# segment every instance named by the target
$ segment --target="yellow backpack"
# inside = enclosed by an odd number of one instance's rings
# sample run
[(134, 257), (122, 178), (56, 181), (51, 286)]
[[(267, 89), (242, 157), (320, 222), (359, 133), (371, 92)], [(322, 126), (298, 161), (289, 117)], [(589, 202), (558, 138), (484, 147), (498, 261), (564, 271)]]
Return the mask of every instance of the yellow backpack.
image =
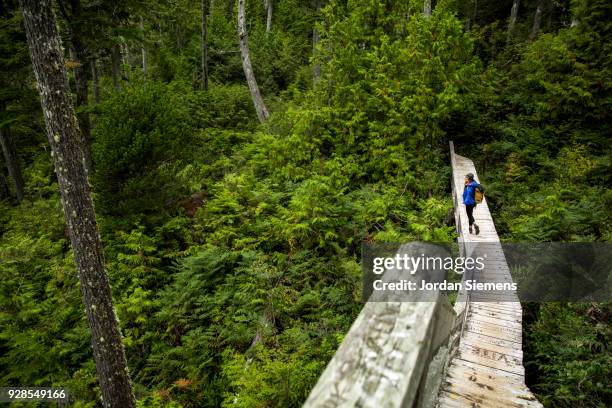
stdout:
[(476, 204), (478, 204), (482, 203), (484, 196), (484, 187), (480, 184), (478, 184), (475, 188), (475, 200)]

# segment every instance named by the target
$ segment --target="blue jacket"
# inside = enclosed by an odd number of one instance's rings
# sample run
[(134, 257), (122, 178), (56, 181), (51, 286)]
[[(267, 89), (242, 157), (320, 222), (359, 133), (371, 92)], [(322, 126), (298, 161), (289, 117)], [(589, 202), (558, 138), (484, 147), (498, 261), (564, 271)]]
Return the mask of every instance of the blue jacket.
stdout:
[(476, 188), (479, 184), (475, 181), (471, 181), (471, 182), (465, 185), (463, 193), (463, 203), (466, 205), (474, 205), (476, 204), (475, 199), (475, 194)]

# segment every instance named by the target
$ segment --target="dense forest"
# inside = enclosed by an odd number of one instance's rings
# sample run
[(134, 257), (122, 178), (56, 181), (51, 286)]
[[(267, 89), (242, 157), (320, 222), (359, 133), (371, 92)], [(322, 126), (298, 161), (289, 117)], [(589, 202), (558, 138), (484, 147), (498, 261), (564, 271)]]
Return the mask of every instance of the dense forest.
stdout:
[[(100, 328), (124, 343), (125, 357), (117, 348), (116, 367), (127, 364), (137, 407), (290, 407), (302, 404), (362, 307), (360, 257), (362, 242), (452, 241), (457, 237), (448, 215), (452, 207), (448, 142), (476, 162), (500, 236), (506, 241), (612, 241), (612, 124), (612, 3), (606, 0), (426, 0), (198, 0), (43, 0), (52, 12), (35, 21), (36, 0), (0, 1), (0, 386), (61, 386), (70, 389), (76, 407), (100, 407), (105, 385), (96, 364), (108, 349), (92, 340), (92, 322), (109, 285), (113, 302), (105, 304), (114, 324)], [(612, 405), (611, 304), (525, 303), (524, 355), (528, 386), (546, 407), (603, 407)], [(35, 59), (55, 43), (33, 36), (33, 32), (60, 36), (62, 66)], [(86, 264), (105, 277), (91, 294), (99, 300), (87, 304)], [(68, 143), (51, 129), (71, 114)], [(47, 86), (58, 86), (58, 95), (44, 94)], [(66, 72), (68, 99), (60, 96)], [(74, 203), (78, 188), (88, 199)], [(82, 177), (82, 185), (76, 185), (70, 175)]]

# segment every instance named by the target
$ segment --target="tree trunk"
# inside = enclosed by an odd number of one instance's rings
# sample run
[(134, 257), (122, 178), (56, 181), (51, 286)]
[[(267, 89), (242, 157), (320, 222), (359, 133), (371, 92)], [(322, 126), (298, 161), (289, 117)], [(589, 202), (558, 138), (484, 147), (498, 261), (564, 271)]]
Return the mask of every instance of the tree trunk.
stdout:
[(144, 17), (140, 16), (140, 27), (141, 35), (143, 36), (141, 48), (143, 74), (145, 78), (147, 77), (148, 69), (148, 58), (147, 51), (144, 44), (144, 37), (145, 33), (144, 28), (144, 23), (143, 18)]
[(111, 58), (112, 58), (112, 72), (113, 82), (114, 86), (117, 91), (121, 90), (120, 75), (121, 77), (121, 55), (119, 45), (115, 43), (113, 46)]
[(80, 133), (71, 101), (66, 71), (55, 18), (51, 5), (51, 0), (20, 0), (27, 39), (42, 105), (49, 142), (51, 146), (66, 221), (77, 267), (84, 304), (90, 328), (93, 350), (104, 407), (115, 408), (135, 408), (135, 399), (133, 394), (119, 326), (113, 307), (110, 286), (104, 268), (104, 256), (85, 169), (81, 161)]
[[(315, 24), (313, 28), (313, 51), (312, 49), (313, 57), (314, 61), (315, 59), (315, 64), (313, 70), (313, 86), (316, 86), (320, 77), (321, 71), (321, 67), (320, 63), (316, 60), (317, 54), (317, 47), (320, 41), (320, 36)], [(315, 0), (315, 7), (317, 18), (320, 13), (320, 0)]]
[(120, 36), (120, 45), (121, 61), (123, 66), (131, 66), (130, 61), (130, 55), (129, 48), (124, 38)]
[(432, 8), (431, 0), (424, 0), (424, 5), (423, 10), (424, 16), (427, 20), (430, 16), (431, 18)]
[[(81, 41), (77, 34), (73, 30), (72, 47), (70, 50), (71, 58), (75, 63), (74, 74), (76, 89), (76, 108), (87, 108), (88, 104), (88, 85), (86, 76), (84, 63), (85, 59)], [(91, 174), (91, 134), (89, 113), (81, 111), (77, 115), (82, 138), (82, 148), (84, 156), (84, 161), (88, 174)]]
[(208, 24), (208, 0), (201, 0), (201, 75), (202, 73), (201, 89), (208, 91)]
[(238, 0), (238, 25), (240, 48), (243, 68), (257, 114), (259, 121), (262, 122), (269, 118), (269, 114), (259, 90), (252, 67), (248, 47), (248, 37), (246, 28), (245, 9), (245, 0)]
[(537, 4), (537, 7), (535, 12), (533, 24), (529, 39), (531, 41), (535, 39), (539, 32), (541, 27), (541, 22), (544, 6), (544, 0), (539, 0)]
[(9, 197), (11, 195), (10, 194), (7, 182), (4, 174), (0, 169), (0, 201)]
[(513, 4), (511, 10), (510, 22), (509, 23), (507, 35), (507, 43), (511, 42), (512, 36), (513, 36), (517, 18), (519, 6), (519, 1), (521, 0), (513, 0)]
[(4, 158), (9, 174), (13, 181), (15, 188), (16, 197), (18, 202), (22, 201), (24, 194), (24, 183), (14, 142), (11, 135), (9, 127), (5, 126), (4, 128), (0, 128), (0, 143), (3, 153)]
[(94, 100), (96, 104), (100, 104), (100, 93), (99, 76), (97, 64), (97, 59), (93, 58), (90, 63), (91, 67), (91, 73), (92, 77), (93, 87)]
[(273, 7), (273, 0), (266, 0), (267, 15), (266, 26), (266, 33), (270, 33), (272, 25)]

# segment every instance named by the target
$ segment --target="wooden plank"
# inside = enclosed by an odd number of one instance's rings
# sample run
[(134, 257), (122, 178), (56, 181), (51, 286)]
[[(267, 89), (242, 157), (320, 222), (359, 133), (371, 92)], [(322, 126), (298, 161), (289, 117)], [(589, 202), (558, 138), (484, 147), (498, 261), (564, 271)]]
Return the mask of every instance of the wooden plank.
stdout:
[(515, 310), (519, 311), (523, 309), (522, 308), (520, 302), (472, 302), (473, 304), (478, 305), (483, 305), (490, 308), (494, 307), (498, 308)]
[(465, 330), (478, 334), (481, 334), (506, 340), (521, 344), (522, 344), (522, 332), (519, 330), (503, 327), (505, 326), (494, 325), (488, 324), (484, 325), (476, 323), (470, 320), (468, 320), (466, 324)]
[(486, 398), (474, 396), (464, 392), (456, 392), (442, 391), (439, 404), (440, 406), (456, 408), (512, 408), (523, 408), (527, 406), (511, 401), (507, 401), (503, 403)]
[[(473, 395), (479, 398), (481, 404), (487, 404), (481, 406), (497, 406), (505, 403), (516, 404), (519, 406), (540, 406), (525, 385), (523, 376), (485, 367), (458, 359), (449, 367), (447, 379), (449, 380), (443, 386), (443, 391), (450, 392), (454, 391), (458, 395)], [(453, 402), (458, 402), (462, 399), (455, 398)], [(444, 405), (440, 403), (439, 406), (457, 406), (455, 405)]]
[(512, 354), (505, 350), (503, 352), (490, 349), (487, 345), (474, 345), (462, 342), (458, 350), (456, 358), (460, 359), (491, 368), (501, 370), (515, 374), (524, 375), (524, 369), (522, 365), (522, 359)]
[(508, 321), (517, 323), (522, 324), (521, 314), (509, 310), (507, 313), (498, 310), (500, 309), (489, 308), (482, 306), (478, 306), (472, 305), (469, 312), (479, 316), (484, 316), (501, 320), (502, 321)]
[(468, 315), (468, 321), (481, 324), (495, 324), (514, 329), (518, 331), (522, 331), (522, 325), (519, 317), (512, 320), (502, 320), (495, 316), (492, 316), (481, 313), (476, 312), (472, 309), (470, 309), (470, 313)]
[(464, 400), (479, 401), (481, 406), (496, 407), (526, 407), (529, 403), (528, 397), (529, 391), (525, 389), (518, 389), (508, 388), (503, 378), (493, 382), (491, 379), (482, 379), (474, 377), (470, 377), (462, 381), (457, 381), (448, 387), (444, 389), (445, 392), (463, 397)]
[(480, 302), (472, 301), (470, 304), (477, 308), (482, 308), (495, 311), (496, 309), (502, 313), (509, 313), (516, 314), (514, 313), (522, 314), (522, 308), (519, 302), (506, 302), (502, 303), (498, 302)]
[(479, 293), (470, 293), (470, 299), (474, 301), (483, 302), (493, 302), (491, 303), (500, 302), (507, 302), (518, 301), (518, 297), (515, 295), (496, 294), (492, 293), (485, 293), (487, 294)]
[(478, 377), (478, 375), (494, 378), (500, 377), (509, 385), (513, 387), (524, 386), (524, 375), (507, 372), (502, 371), (484, 366), (471, 362), (459, 359), (454, 359), (448, 371), (448, 375), (454, 378), (465, 375)]
[[(474, 312), (479, 313), (485, 313), (494, 314), (499, 316), (500, 320), (511, 320), (515, 321), (518, 320), (522, 320), (522, 313), (520, 310), (510, 309), (494, 306), (490, 307), (482, 306), (473, 307)], [(483, 305), (483, 303), (478, 302), (481, 305)], [(491, 305), (495, 305), (492, 302)], [(472, 307), (469, 308), (472, 310)]]
[(506, 291), (501, 290), (497, 291), (491, 290), (470, 290), (470, 298), (477, 302), (479, 298), (480, 299), (484, 299), (485, 301), (504, 302), (512, 302), (517, 301), (518, 303), (518, 298), (516, 292), (508, 290)]
[(509, 354), (522, 358), (523, 354), (521, 344), (489, 336), (477, 334), (472, 332), (465, 332), (461, 340), (462, 343), (473, 345), (482, 345), (487, 348), (501, 352), (504, 350)]
[(502, 407), (519, 407), (523, 408), (527, 407), (538, 406), (533, 404), (534, 397), (526, 388), (522, 390), (516, 389), (507, 389), (503, 381), (497, 383), (483, 382), (478, 380), (472, 381), (468, 380), (468, 383), (460, 382), (443, 391), (449, 400), (453, 405), (447, 405), (454, 407), (489, 407), (493, 408)]

